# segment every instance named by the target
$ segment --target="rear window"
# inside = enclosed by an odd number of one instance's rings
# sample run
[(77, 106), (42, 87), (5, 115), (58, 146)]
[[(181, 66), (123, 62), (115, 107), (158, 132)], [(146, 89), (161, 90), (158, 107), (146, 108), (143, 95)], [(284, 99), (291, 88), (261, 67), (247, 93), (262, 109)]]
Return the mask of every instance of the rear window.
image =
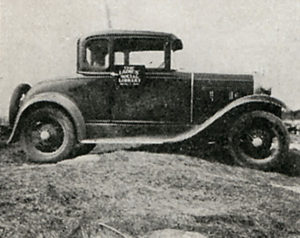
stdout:
[(90, 69), (99, 70), (104, 70), (108, 68), (109, 67), (108, 40), (104, 39), (98, 39), (94, 40), (90, 40), (86, 45), (85, 52), (85, 61)]

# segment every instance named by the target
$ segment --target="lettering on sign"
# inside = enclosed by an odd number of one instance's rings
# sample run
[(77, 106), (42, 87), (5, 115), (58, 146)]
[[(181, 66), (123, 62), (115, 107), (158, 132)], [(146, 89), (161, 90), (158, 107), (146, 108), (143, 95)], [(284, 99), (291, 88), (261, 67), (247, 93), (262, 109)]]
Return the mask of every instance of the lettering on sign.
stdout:
[(119, 71), (119, 76), (118, 81), (121, 86), (135, 86), (140, 84), (141, 83), (141, 79), (139, 73), (140, 72), (133, 67), (135, 66), (124, 66), (124, 68), (120, 70)]

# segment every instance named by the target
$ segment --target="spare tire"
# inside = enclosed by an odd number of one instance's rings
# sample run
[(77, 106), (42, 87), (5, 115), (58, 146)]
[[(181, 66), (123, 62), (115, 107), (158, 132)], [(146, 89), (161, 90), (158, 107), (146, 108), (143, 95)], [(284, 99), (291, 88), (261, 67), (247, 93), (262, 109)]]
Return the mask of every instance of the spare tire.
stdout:
[(31, 86), (28, 84), (19, 84), (15, 89), (12, 95), (10, 100), (9, 113), (9, 122), (11, 126), (13, 125), (19, 109), (20, 107), (20, 99), (30, 90)]

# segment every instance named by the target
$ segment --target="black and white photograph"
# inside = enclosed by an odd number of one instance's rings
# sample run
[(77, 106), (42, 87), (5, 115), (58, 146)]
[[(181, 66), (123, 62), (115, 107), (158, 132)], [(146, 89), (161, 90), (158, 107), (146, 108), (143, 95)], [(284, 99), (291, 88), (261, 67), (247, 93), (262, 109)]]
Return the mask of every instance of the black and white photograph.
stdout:
[(245, 237), (300, 238), (300, 0), (72, 0), (0, 0), (0, 238), (211, 238), (241, 238)]

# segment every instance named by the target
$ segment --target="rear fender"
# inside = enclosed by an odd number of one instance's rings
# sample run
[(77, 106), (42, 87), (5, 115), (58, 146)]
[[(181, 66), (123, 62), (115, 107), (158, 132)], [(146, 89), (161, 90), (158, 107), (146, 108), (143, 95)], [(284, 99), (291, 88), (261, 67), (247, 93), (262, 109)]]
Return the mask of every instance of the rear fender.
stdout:
[(19, 84), (14, 90), (10, 100), (9, 111), (9, 125), (12, 126), (13, 126), (14, 122), (19, 110), (21, 103), (21, 101), (24, 96), (30, 90), (31, 86), (28, 84)]
[[(262, 109), (268, 111), (268, 107), (269, 108), (276, 108), (287, 109), (287, 106), (281, 101), (275, 98), (271, 97), (267, 95), (250, 95), (238, 99), (232, 102), (217, 112), (211, 117), (209, 118), (200, 125), (196, 125), (190, 130), (177, 136), (170, 139), (166, 142), (177, 142), (185, 140), (193, 137), (212, 126), (216, 122), (233, 112), (237, 109), (239, 109), (243, 112), (257, 109), (257, 106), (260, 105)], [(276, 115), (275, 112), (272, 113)]]
[(43, 93), (35, 95), (27, 101), (24, 102), (17, 114), (13, 127), (12, 132), (7, 142), (8, 143), (15, 142), (18, 136), (19, 128), (24, 115), (36, 106), (39, 106), (40, 104), (49, 103), (64, 109), (70, 117), (75, 127), (76, 132), (77, 136), (77, 140), (79, 141), (85, 138), (86, 134), (86, 130), (85, 123), (83, 116), (76, 104), (70, 99), (66, 96), (59, 93), (51, 92), (46, 92), (48, 93)]

